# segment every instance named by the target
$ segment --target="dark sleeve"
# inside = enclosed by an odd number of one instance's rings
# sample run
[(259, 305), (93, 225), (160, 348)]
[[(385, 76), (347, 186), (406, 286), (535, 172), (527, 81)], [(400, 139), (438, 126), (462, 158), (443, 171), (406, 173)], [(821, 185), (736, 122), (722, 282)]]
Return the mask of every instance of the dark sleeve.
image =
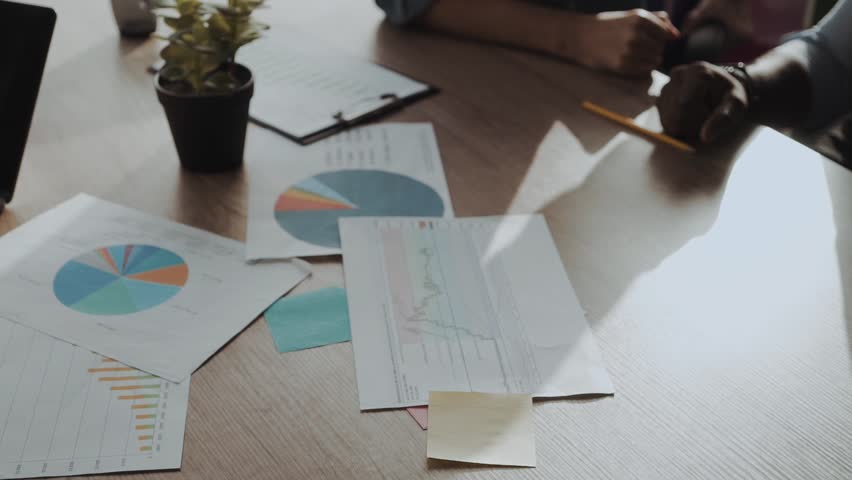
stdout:
[(426, 11), (432, 3), (432, 0), (376, 0), (376, 4), (384, 11), (388, 20), (394, 24), (399, 25), (403, 25), (408, 23)]
[(852, 0), (841, 0), (829, 14), (815, 27), (792, 37), (792, 40), (778, 48), (788, 51), (803, 58), (812, 84), (812, 107), (807, 120), (807, 128), (816, 129), (852, 110), (852, 91), (848, 88), (852, 80), (852, 28)]

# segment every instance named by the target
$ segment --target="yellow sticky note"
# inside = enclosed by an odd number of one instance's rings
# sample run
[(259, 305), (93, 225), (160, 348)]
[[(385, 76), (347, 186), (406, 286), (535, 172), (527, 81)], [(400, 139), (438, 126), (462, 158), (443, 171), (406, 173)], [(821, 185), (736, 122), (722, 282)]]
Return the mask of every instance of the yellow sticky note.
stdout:
[(427, 437), (427, 458), (483, 464), (534, 467), (536, 459), (531, 396), (527, 394), (495, 394), (460, 392), (431, 392), (429, 402), (429, 427)]

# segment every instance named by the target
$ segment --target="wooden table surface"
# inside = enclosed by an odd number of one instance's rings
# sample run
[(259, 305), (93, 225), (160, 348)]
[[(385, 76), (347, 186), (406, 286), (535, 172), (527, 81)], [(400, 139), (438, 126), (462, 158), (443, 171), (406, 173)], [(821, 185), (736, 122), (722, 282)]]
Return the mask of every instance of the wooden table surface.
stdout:
[[(629, 82), (530, 54), (417, 32), (401, 32), (383, 24), (381, 14), (369, 0), (276, 0), (264, 17), (296, 24), (343, 50), (378, 62), (439, 86), (443, 92), (384, 119), (388, 121), (431, 121), (435, 126), (456, 211), (461, 216), (543, 211), (597, 338), (617, 392), (613, 397), (536, 403), (537, 469), (466, 467), (425, 460), (426, 435), (404, 411), (359, 413), (350, 343), (279, 355), (262, 321), (254, 323), (193, 375), (182, 470), (144, 474), (148, 478), (258, 479), (335, 478), (758, 479), (852, 478), (852, 324), (852, 174), (772, 130), (759, 129), (691, 157), (623, 133), (620, 129), (579, 109), (580, 100), (591, 100), (623, 113), (637, 116), (652, 105), (648, 82)], [(236, 239), (244, 239), (248, 189), (243, 173), (204, 177), (181, 172), (165, 118), (145, 68), (157, 55), (156, 43), (120, 39), (106, 0), (51, 0), (59, 18), (16, 197), (0, 219), (0, 232), (5, 232), (82, 191)], [(339, 260), (313, 262), (316, 274), (299, 291), (343, 283)]]

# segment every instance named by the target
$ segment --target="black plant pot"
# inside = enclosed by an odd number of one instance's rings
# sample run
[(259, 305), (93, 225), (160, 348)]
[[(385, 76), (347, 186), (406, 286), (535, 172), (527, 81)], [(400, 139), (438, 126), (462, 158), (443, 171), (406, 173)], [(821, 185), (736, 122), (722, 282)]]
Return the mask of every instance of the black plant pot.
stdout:
[(179, 93), (170, 89), (166, 81), (158, 74), (155, 78), (155, 85), (160, 103), (163, 105), (182, 166), (188, 170), (201, 173), (215, 173), (236, 169), (242, 165), (250, 102), (254, 89), (254, 80), (251, 71), (242, 65), (236, 64), (230, 67), (243, 85), (235, 91), (227, 94), (199, 95), (191, 93)]

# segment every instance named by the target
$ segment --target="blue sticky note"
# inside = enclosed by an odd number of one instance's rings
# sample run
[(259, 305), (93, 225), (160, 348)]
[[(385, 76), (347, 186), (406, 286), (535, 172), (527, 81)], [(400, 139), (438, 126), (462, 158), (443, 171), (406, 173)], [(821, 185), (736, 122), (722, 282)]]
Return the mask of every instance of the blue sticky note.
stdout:
[(295, 296), (284, 297), (271, 306), (264, 314), (274, 341), (280, 352), (289, 352), (349, 341), (351, 337), (347, 302), (345, 290), (341, 288), (327, 288)]

